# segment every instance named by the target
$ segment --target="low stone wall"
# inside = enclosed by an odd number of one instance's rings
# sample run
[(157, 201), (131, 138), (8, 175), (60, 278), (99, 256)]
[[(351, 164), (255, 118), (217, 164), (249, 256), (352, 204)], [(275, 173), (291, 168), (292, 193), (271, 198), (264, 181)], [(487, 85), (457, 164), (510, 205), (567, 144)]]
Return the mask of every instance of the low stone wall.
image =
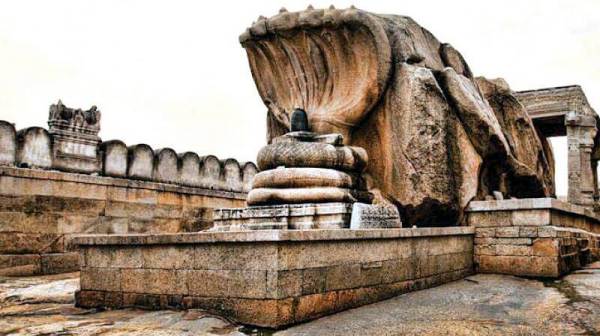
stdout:
[(176, 153), (173, 149), (167, 148), (155, 150), (145, 144), (129, 146), (118, 140), (106, 141), (85, 149), (86, 153), (68, 154), (64, 152), (65, 148), (70, 149), (74, 144), (65, 144), (61, 138), (40, 127), (31, 127), (16, 131), (13, 124), (0, 120), (0, 166), (9, 166), (83, 173), (128, 179), (158, 182), (197, 188), (211, 189), (236, 192), (247, 192), (250, 188), (252, 178), (257, 172), (257, 167), (251, 162), (240, 163), (234, 159), (219, 160), (215, 155), (200, 156), (192, 152)]
[(489, 201), (472, 201), (467, 210), (467, 220), (469, 225), (475, 227), (475, 252), (474, 259), (476, 271), (484, 273), (498, 273), (522, 276), (543, 277), (558, 277), (600, 258), (600, 220), (587, 209), (550, 198)]
[(180, 308), (200, 308), (232, 318), (242, 323), (275, 328), (316, 318), (325, 315), (385, 299), (399, 294), (430, 287), (462, 278), (472, 273), (473, 227), (452, 227), (446, 228), (340, 230), (276, 230), (241, 232), (225, 232), (164, 235), (96, 235), (76, 237), (73, 241), (81, 250), (81, 289), (76, 296), (76, 305), (83, 307), (140, 307), (149, 309)]
[(39, 127), (29, 127), (17, 131), (13, 124), (0, 120), (0, 275), (23, 275), (56, 273), (78, 269), (76, 253), (69, 253), (68, 236), (75, 233), (165, 233), (195, 231), (212, 227), (212, 207), (244, 207), (246, 196), (257, 169), (253, 162), (240, 163), (234, 159), (220, 160), (212, 155), (201, 156), (192, 152), (177, 153), (171, 148), (153, 149), (145, 144), (128, 146), (120, 140), (102, 141), (98, 135), (100, 128), (100, 113), (95, 106), (88, 110), (67, 108), (61, 101), (50, 106), (48, 123), (50, 130)]
[(0, 167), (0, 275), (22, 275), (60, 273), (79, 269), (77, 253), (71, 252), (69, 241), (71, 236), (78, 233), (118, 234), (133, 233), (169, 233), (198, 231), (212, 226), (212, 208), (245, 206), (246, 193), (191, 187), (146, 181), (12, 167)]

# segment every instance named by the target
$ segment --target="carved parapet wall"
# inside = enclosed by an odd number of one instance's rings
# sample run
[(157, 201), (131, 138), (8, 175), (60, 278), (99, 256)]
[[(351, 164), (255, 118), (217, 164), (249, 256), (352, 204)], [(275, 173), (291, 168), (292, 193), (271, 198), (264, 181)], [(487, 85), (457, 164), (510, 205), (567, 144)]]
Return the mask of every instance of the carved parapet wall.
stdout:
[(17, 145), (16, 158), (16, 163), (19, 167), (28, 168), (34, 168), (47, 169), (52, 167), (52, 147), (51, 138), (47, 130), (39, 127), (30, 127), (17, 132), (15, 141)]
[(48, 124), (50, 128), (49, 132), (52, 136), (52, 141), (53, 167), (63, 171), (68, 171), (88, 173), (97, 173), (100, 169), (101, 163), (98, 156), (98, 146), (101, 140), (98, 136), (100, 129), (100, 113), (94, 105), (87, 112), (80, 109), (67, 108), (59, 99), (59, 102), (50, 106), (49, 118)]
[(13, 165), (16, 161), (16, 132), (13, 124), (0, 120), (0, 165)]
[(0, 166), (15, 166), (21, 168), (29, 168), (93, 174), (103, 176), (155, 182), (240, 193), (246, 193), (250, 189), (252, 180), (258, 169), (253, 162), (240, 163), (232, 158), (221, 160), (214, 155), (201, 156), (192, 152), (178, 153), (171, 148), (153, 149), (148, 145), (140, 144), (129, 146), (117, 139), (99, 143), (92, 156), (98, 159), (98, 168), (87, 171), (81, 167), (83, 161), (67, 159), (64, 155), (64, 151), (56, 148), (56, 146), (66, 146), (62, 140), (56, 141), (57, 135), (39, 127), (31, 127), (16, 131), (13, 124), (0, 120)]
[(144, 233), (172, 233), (201, 231), (213, 227), (213, 208), (243, 207), (254, 176), (258, 170), (255, 164), (250, 162), (241, 164), (235, 159), (222, 160), (212, 155), (203, 156), (190, 152), (179, 154), (170, 147), (156, 150), (145, 144), (127, 146), (123, 141), (115, 140), (103, 142), (96, 136), (99, 125), (91, 127), (86, 120), (93, 117), (79, 110), (69, 121), (61, 120), (58, 109), (66, 119), (73, 110), (56, 107), (50, 110), (50, 131), (39, 127), (31, 127), (16, 131), (14, 124), (0, 120), (0, 275), (22, 275), (60, 273), (79, 269), (77, 254), (70, 249), (70, 235), (81, 233), (115, 234)]

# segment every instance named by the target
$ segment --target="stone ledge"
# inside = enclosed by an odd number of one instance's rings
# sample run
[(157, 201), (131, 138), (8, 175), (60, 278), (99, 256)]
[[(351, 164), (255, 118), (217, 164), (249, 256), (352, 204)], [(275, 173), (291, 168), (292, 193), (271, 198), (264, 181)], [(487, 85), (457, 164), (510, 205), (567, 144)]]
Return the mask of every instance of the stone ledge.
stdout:
[(4, 167), (0, 165), (0, 176), (9, 176), (19, 178), (35, 179), (39, 180), (48, 181), (46, 180), (65, 182), (73, 182), (87, 184), (131, 188), (144, 189), (171, 192), (194, 195), (209, 196), (233, 199), (245, 200), (247, 194), (236, 192), (211, 189), (189, 187), (175, 184), (170, 184), (146, 181), (102, 176), (94, 176), (82, 174), (24, 168)]
[(513, 199), (503, 200), (481, 201), (471, 201), (467, 207), (466, 212), (483, 212), (496, 211), (519, 210), (552, 209), (584, 216), (600, 221), (600, 218), (594, 215), (593, 212), (583, 207), (566, 202), (564, 202), (554, 198), (532, 198), (528, 199)]
[(463, 226), (461, 227), (419, 228), (379, 229), (368, 229), (352, 230), (348, 229), (316, 230), (262, 230), (243, 232), (211, 232), (164, 234), (103, 235), (77, 235), (72, 238), (71, 244), (75, 246), (96, 245), (147, 245), (170, 244), (194, 244), (224, 242), (297, 241), (359, 240), (368, 239), (384, 239), (463, 235), (473, 235), (476, 229), (472, 227)]

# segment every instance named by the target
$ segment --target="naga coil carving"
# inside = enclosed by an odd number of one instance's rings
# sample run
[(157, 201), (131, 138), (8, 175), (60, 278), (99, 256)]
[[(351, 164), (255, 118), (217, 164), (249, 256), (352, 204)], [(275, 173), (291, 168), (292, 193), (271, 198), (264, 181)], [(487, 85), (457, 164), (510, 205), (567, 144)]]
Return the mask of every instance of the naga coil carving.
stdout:
[(321, 134), (342, 133), (345, 145), (365, 148), (369, 158), (365, 172), (369, 175), (370, 187), (378, 202), (391, 203), (399, 209), (403, 222), (409, 225), (454, 225), (462, 221), (463, 210), (471, 199), (482, 199), (498, 190), (508, 197), (542, 197), (554, 194), (551, 150), (545, 139), (539, 138), (530, 118), (504, 81), (475, 78), (461, 54), (450, 45), (441, 43), (428, 31), (407, 16), (379, 15), (356, 9), (310, 9), (293, 13), (284, 10), (270, 19), (262, 17), (239, 38), (247, 53), (252, 74), (259, 93), (267, 108), (268, 142), (290, 131), (290, 115), (297, 107), (306, 111), (312, 131)]

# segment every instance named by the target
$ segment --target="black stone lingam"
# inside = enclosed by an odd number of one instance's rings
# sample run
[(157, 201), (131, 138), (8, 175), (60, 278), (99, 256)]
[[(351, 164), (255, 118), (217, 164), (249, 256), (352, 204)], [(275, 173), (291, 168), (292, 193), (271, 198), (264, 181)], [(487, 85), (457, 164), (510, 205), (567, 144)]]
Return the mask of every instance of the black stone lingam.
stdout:
[(310, 131), (310, 129), (307, 114), (304, 110), (297, 108), (292, 112), (291, 116), (291, 120), (290, 125), (291, 132), (302, 131), (306, 132)]

